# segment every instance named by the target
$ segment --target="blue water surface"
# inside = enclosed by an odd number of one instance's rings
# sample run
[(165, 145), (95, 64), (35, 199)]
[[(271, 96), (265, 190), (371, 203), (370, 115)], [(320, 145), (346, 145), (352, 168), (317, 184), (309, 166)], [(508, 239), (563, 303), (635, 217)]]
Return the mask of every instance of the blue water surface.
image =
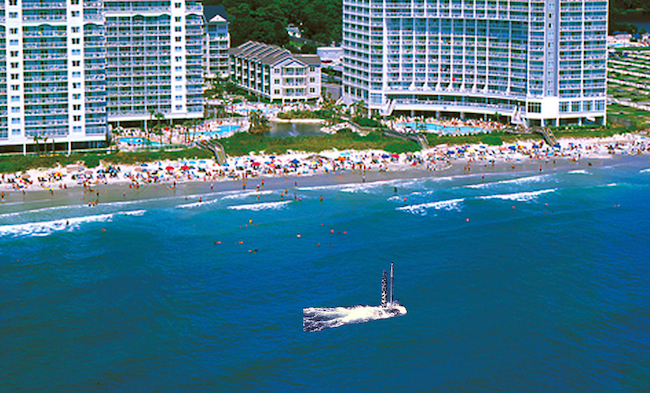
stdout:
[[(426, 178), (317, 187), (295, 187), (291, 177), (283, 184), (295, 198), (280, 199), (280, 189), (264, 189), (258, 200), (256, 191), (202, 193), (186, 197), (166, 194), (152, 200), (100, 204), (94, 209), (83, 204), (54, 208), (26, 204), (21, 215), (0, 209), (0, 390), (15, 392), (52, 391), (303, 391), (350, 392), (440, 391), (611, 392), (646, 391), (650, 380), (650, 214), (650, 160), (632, 157), (597, 166), (533, 173), (514, 173), (445, 177), (444, 173)], [(395, 261), (395, 294), (409, 311), (405, 316), (310, 333), (302, 332), (302, 308), (380, 304), (381, 272)]]

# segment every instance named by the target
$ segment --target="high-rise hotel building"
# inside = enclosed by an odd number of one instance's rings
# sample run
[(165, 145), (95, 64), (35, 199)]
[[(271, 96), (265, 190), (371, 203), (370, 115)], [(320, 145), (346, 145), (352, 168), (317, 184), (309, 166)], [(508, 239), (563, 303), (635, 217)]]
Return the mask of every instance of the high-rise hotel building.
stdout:
[(186, 0), (157, 1), (79, 0), (0, 0), (0, 151), (29, 151), (38, 140), (56, 141), (58, 148), (77, 148), (99, 146), (106, 140), (109, 123), (124, 121), (141, 121), (151, 118), (153, 113), (161, 113), (168, 119), (202, 117), (203, 29), (202, 5), (198, 2)]
[(533, 125), (554, 125), (589, 122), (604, 123), (606, 100), (606, 66), (607, 0), (568, 1), (556, 0), (343, 0), (344, 98), (348, 103), (363, 100), (370, 109), (385, 115), (398, 111), (428, 112), (453, 116), (501, 115)]

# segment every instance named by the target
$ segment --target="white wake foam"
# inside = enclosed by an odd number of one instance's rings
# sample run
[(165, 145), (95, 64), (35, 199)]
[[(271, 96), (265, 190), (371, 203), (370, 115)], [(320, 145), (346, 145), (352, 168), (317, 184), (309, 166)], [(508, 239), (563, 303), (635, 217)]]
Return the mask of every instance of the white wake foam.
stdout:
[(330, 328), (339, 327), (345, 325), (363, 323), (375, 320), (385, 319), (406, 314), (407, 310), (404, 306), (397, 304), (393, 304), (388, 307), (374, 306), (366, 306), (362, 305), (350, 307), (320, 308), (303, 308), (303, 330), (306, 332), (315, 332)]
[(267, 202), (263, 203), (249, 204), (229, 206), (228, 209), (235, 210), (248, 210), (255, 211), (271, 209), (279, 209), (284, 207), (292, 201), (280, 201), (278, 202)]
[(547, 189), (545, 190), (536, 191), (530, 192), (524, 192), (508, 194), (502, 194), (483, 196), (477, 197), (480, 199), (497, 199), (519, 201), (529, 201), (537, 198), (537, 196), (548, 193), (553, 193), (558, 189)]
[(456, 199), (433, 202), (426, 203), (414, 205), (410, 205), (397, 208), (397, 210), (401, 211), (405, 211), (413, 214), (426, 215), (426, 210), (432, 208), (438, 210), (449, 210), (447, 211), (455, 210), (460, 211), (460, 205), (465, 199), (461, 197), (460, 199)]
[(585, 170), (579, 169), (581, 170), (573, 170), (568, 172), (568, 174), (576, 174), (591, 175), (591, 173), (590, 173)]

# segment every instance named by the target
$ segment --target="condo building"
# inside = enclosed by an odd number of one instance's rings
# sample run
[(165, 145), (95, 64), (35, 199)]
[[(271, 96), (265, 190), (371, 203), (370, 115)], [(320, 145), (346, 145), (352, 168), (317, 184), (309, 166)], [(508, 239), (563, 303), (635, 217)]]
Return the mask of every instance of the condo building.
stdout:
[(387, 116), (395, 112), (422, 113), (459, 117), (496, 115), (509, 117), (513, 122), (531, 125), (558, 125), (589, 122), (604, 124), (606, 119), (606, 66), (607, 0), (568, 1), (555, 0), (343, 0), (344, 98), (346, 103), (363, 101), (371, 111)]
[(229, 59), (228, 50), (230, 47), (230, 36), (228, 30), (228, 24), (223, 7), (220, 7), (221, 13), (217, 13), (207, 22), (206, 47), (207, 54), (206, 59), (207, 63), (206, 68), (206, 78), (227, 78), (229, 74)]
[(293, 54), (288, 50), (272, 45), (252, 41), (248, 41), (238, 47), (229, 50), (230, 60), (230, 79), (239, 86), (247, 90), (252, 94), (264, 97), (271, 101), (305, 101), (319, 98), (321, 93), (321, 63), (318, 55), (302, 54)]
[(203, 116), (202, 90), (204, 37), (201, 3), (185, 0), (175, 2), (76, 0), (4, 0), (0, 5), (0, 152), (34, 151), (39, 142), (56, 143), (56, 150), (96, 147), (105, 145), (110, 125), (123, 121), (144, 121), (159, 112), (169, 119)]

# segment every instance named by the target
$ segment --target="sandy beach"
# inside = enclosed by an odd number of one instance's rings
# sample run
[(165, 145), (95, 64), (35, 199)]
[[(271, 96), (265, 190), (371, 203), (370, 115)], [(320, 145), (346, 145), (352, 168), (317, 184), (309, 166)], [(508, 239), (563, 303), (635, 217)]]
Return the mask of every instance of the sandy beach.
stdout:
[(0, 179), (0, 189), (3, 193), (1, 205), (6, 212), (21, 211), (25, 203), (52, 206), (75, 204), (85, 204), (91, 207), (101, 203), (141, 199), (148, 199), (185, 195), (200, 202), (203, 195), (237, 190), (250, 192), (269, 191), (277, 192), (278, 201), (294, 198), (296, 188), (348, 183), (388, 181), (396, 179), (460, 176), (485, 176), (494, 173), (525, 172), (548, 172), (602, 165), (622, 157), (647, 156), (649, 141), (644, 135), (628, 134), (609, 138), (591, 139), (560, 139), (561, 148), (553, 149), (535, 140), (500, 146), (471, 145), (439, 146), (416, 153), (392, 154), (376, 150), (358, 151), (345, 151), (329, 150), (318, 153), (293, 152), (279, 156), (258, 154), (228, 158), (227, 165), (218, 165), (212, 160), (184, 160), (155, 162), (138, 165), (122, 165), (114, 167), (103, 165), (93, 168), (85, 168), (79, 165), (62, 168), (31, 170), (24, 173), (4, 174)]

